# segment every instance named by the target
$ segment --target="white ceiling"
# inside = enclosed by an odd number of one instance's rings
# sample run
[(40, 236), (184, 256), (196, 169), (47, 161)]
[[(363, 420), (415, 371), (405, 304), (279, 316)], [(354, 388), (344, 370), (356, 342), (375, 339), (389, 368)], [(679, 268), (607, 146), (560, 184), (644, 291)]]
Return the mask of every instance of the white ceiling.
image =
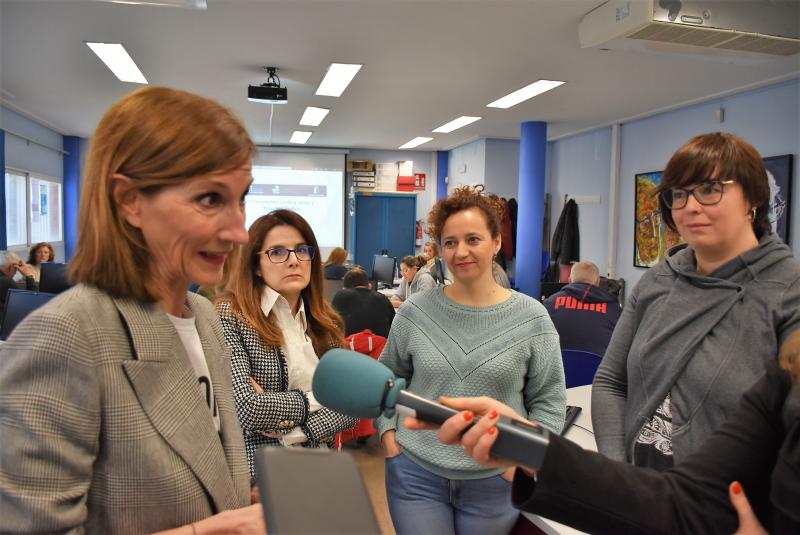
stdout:
[[(95, 41), (123, 43), (151, 84), (182, 88), (219, 100), (240, 114), (257, 143), (268, 143), (267, 122), (269, 107), (246, 101), (247, 84), (264, 83), (263, 65), (275, 65), (289, 92), (289, 105), (275, 106), (271, 143), (286, 145), (307, 104), (329, 108), (333, 111), (313, 133), (308, 146), (395, 149), (416, 135), (436, 138), (419, 149), (448, 149), (478, 137), (519, 138), (520, 123), (531, 120), (548, 121), (550, 138), (557, 137), (742, 88), (799, 76), (800, 56), (734, 60), (701, 54), (580, 49), (577, 30), (580, 18), (604, 0), (451, 1), (325, 0), (258, 1), (208, 0), (208, 11), (62, 0), (0, 0), (0, 101), (64, 134), (90, 137), (105, 108), (139, 86), (118, 81), (82, 42)], [(315, 89), (330, 62), (364, 63), (364, 67), (341, 98), (314, 96)], [(487, 103), (540, 78), (568, 81), (564, 86), (507, 110), (486, 108)], [(485, 119), (449, 134), (431, 134), (431, 130), (461, 115), (479, 115)]]

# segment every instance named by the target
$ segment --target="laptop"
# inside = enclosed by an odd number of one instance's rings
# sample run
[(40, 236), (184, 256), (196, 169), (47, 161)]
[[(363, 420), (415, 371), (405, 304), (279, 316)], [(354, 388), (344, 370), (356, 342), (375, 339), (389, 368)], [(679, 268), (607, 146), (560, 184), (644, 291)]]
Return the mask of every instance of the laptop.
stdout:
[(362, 479), (354, 458), (349, 453), (326, 450), (269, 446), (259, 449), (255, 454), (256, 471), (267, 530), (270, 535), (293, 534), (378, 534), (380, 531)]
[(0, 327), (0, 340), (6, 340), (10, 335), (16, 326), (29, 314), (34, 310), (42, 306), (55, 296), (55, 294), (17, 289), (9, 289), (7, 294), (2, 317), (2, 323)]

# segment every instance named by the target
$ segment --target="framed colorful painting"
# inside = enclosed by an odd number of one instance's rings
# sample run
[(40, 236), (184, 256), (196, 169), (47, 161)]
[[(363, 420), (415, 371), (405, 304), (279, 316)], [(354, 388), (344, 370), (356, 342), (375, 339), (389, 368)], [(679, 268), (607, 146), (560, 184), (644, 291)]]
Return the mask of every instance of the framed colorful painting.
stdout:
[(680, 235), (668, 228), (663, 222), (659, 205), (658, 197), (653, 193), (661, 182), (662, 171), (635, 174), (635, 219), (634, 252), (634, 267), (652, 267), (662, 259), (669, 248), (683, 242)]

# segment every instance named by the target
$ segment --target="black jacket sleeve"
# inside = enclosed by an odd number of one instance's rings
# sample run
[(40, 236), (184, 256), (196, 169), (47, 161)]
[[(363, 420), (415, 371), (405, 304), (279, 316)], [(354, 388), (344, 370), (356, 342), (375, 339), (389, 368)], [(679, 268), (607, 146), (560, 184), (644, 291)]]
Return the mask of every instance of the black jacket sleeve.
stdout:
[(769, 500), (770, 477), (785, 434), (781, 418), (782, 406), (791, 386), (790, 377), (772, 362), (766, 375), (747, 392), (724, 425), (713, 434), (703, 446), (683, 463), (663, 473), (610, 460), (597, 453), (587, 451), (561, 437), (553, 435), (536, 483), (518, 469), (514, 484), (512, 498), (516, 507), (591, 533), (732, 533), (738, 528), (738, 518), (728, 499), (728, 485), (735, 480), (741, 482), (755, 512), (764, 527), (770, 532), (772, 525), (772, 510)]

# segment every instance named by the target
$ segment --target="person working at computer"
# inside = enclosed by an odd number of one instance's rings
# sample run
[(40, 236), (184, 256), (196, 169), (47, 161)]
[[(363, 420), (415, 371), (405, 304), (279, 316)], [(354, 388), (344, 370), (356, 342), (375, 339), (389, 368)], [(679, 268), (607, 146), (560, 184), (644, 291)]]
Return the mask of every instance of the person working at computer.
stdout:
[(579, 262), (572, 265), (568, 285), (545, 300), (544, 304), (559, 334), (561, 349), (587, 351), (603, 357), (614, 329), (622, 310), (616, 299), (599, 287), (600, 275), (597, 266), (590, 262)]
[(446, 279), (444, 266), (438, 245), (433, 241), (429, 241), (425, 243), (422, 254), (427, 260), (426, 267), (438, 285), (444, 285)]
[[(681, 463), (663, 472), (640, 468), (583, 449), (563, 437), (551, 433), (542, 466), (517, 469), (512, 493), (514, 506), (590, 533), (729, 534), (739, 528), (738, 534), (800, 534), (800, 368), (800, 331), (795, 331), (782, 346), (778, 363), (774, 358), (767, 362), (765, 372), (733, 407), (728, 419), (696, 450)], [(495, 426), (499, 413), (522, 420), (516, 411), (493, 399), (485, 398), (440, 398), (440, 402), (462, 412), (447, 420), (438, 431), (438, 438), (445, 444), (461, 444), (465, 453), (482, 466), (505, 468), (514, 463), (491, 456), (491, 449), (499, 434)], [(432, 425), (408, 418), (404, 423), (408, 429), (434, 429)], [(470, 430), (478, 415), (482, 417)]]
[(185, 290), (192, 283), (213, 286), (220, 281), (224, 259), (235, 245), (246, 241), (244, 199), (252, 181), (251, 162), (255, 147), (235, 114), (212, 100), (182, 91), (148, 86), (127, 95), (108, 110), (95, 129), (87, 160), (78, 221), (81, 234), (71, 264), (71, 276), (78, 284), (27, 316), (0, 349), (0, 531), (18, 533), (152, 533), (164, 530), (173, 535), (212, 533), (265, 534), (261, 504), (251, 505), (250, 479), (231, 388), (229, 357), (220, 324), (210, 302)]
[[(408, 383), (410, 391), (423, 397), (493, 395), (552, 430), (561, 430), (565, 416), (565, 383), (557, 333), (542, 305), (531, 297), (499, 287), (492, 276), (492, 262), (501, 245), (501, 206), (496, 198), (483, 195), (469, 187), (461, 187), (435, 204), (428, 217), (430, 236), (441, 244), (453, 284), (414, 294), (398, 310), (380, 361)], [(386, 486), (391, 517), (398, 535), (425, 533), (508, 533), (519, 515), (511, 504), (511, 486), (502, 469), (486, 469), (476, 464), (458, 447), (441, 445), (433, 432), (419, 433), (406, 430), (395, 417), (377, 419), (386, 461)]]
[[(38, 284), (34, 276), (33, 268), (30, 265), (25, 263), (14, 253), (6, 251), (0, 251), (0, 310), (4, 306), (8, 290), (14, 288), (38, 291)], [(23, 278), (19, 282), (14, 278)]]
[(646, 272), (631, 293), (594, 379), (592, 391), (592, 417), (599, 451), (612, 458), (658, 469), (676, 465), (698, 448), (725, 420), (742, 393), (754, 383), (790, 333), (800, 327), (800, 265), (787, 245), (771, 229), (769, 218), (771, 196), (763, 159), (752, 145), (731, 133), (715, 133), (699, 135), (680, 147), (667, 164), (660, 184), (655, 190), (664, 223), (688, 242), (670, 249), (665, 259)]
[(248, 230), (248, 241), (241, 250), (239, 264), (235, 267), (231, 292), (218, 298), (216, 304), (230, 352), (235, 403), (244, 434), (246, 451), (251, 473), (255, 477), (254, 452), (261, 446), (300, 446), (310, 448), (332, 447), (336, 434), (356, 425), (359, 420), (330, 410), (316, 401), (311, 386), (312, 378), (320, 357), (329, 349), (343, 347), (342, 320), (324, 297), (322, 263), (318, 255), (318, 244), (312, 229), (303, 217), (291, 210), (276, 210), (257, 219)]
[(340, 247), (335, 247), (330, 253), (323, 266), (324, 274), (325, 279), (334, 280), (342, 279), (349, 269), (345, 264), (348, 256), (348, 251)]
[(387, 338), (395, 311), (390, 301), (385, 295), (372, 290), (366, 271), (358, 265), (348, 271), (343, 280), (343, 289), (336, 293), (332, 301), (333, 307), (338, 311), (345, 323), (345, 337), (369, 328), (373, 333)]
[(396, 292), (392, 297), (392, 305), (397, 308), (412, 295), (418, 292), (428, 290), (437, 287), (437, 283), (426, 267), (427, 261), (424, 256), (409, 256), (404, 257), (401, 261), (400, 265), (402, 276), (401, 284)]
[(52, 245), (46, 242), (40, 242), (31, 247), (29, 254), (28, 263), (33, 269), (33, 275), (36, 281), (39, 282), (41, 275), (41, 264), (47, 262), (53, 262), (55, 259), (55, 253)]

